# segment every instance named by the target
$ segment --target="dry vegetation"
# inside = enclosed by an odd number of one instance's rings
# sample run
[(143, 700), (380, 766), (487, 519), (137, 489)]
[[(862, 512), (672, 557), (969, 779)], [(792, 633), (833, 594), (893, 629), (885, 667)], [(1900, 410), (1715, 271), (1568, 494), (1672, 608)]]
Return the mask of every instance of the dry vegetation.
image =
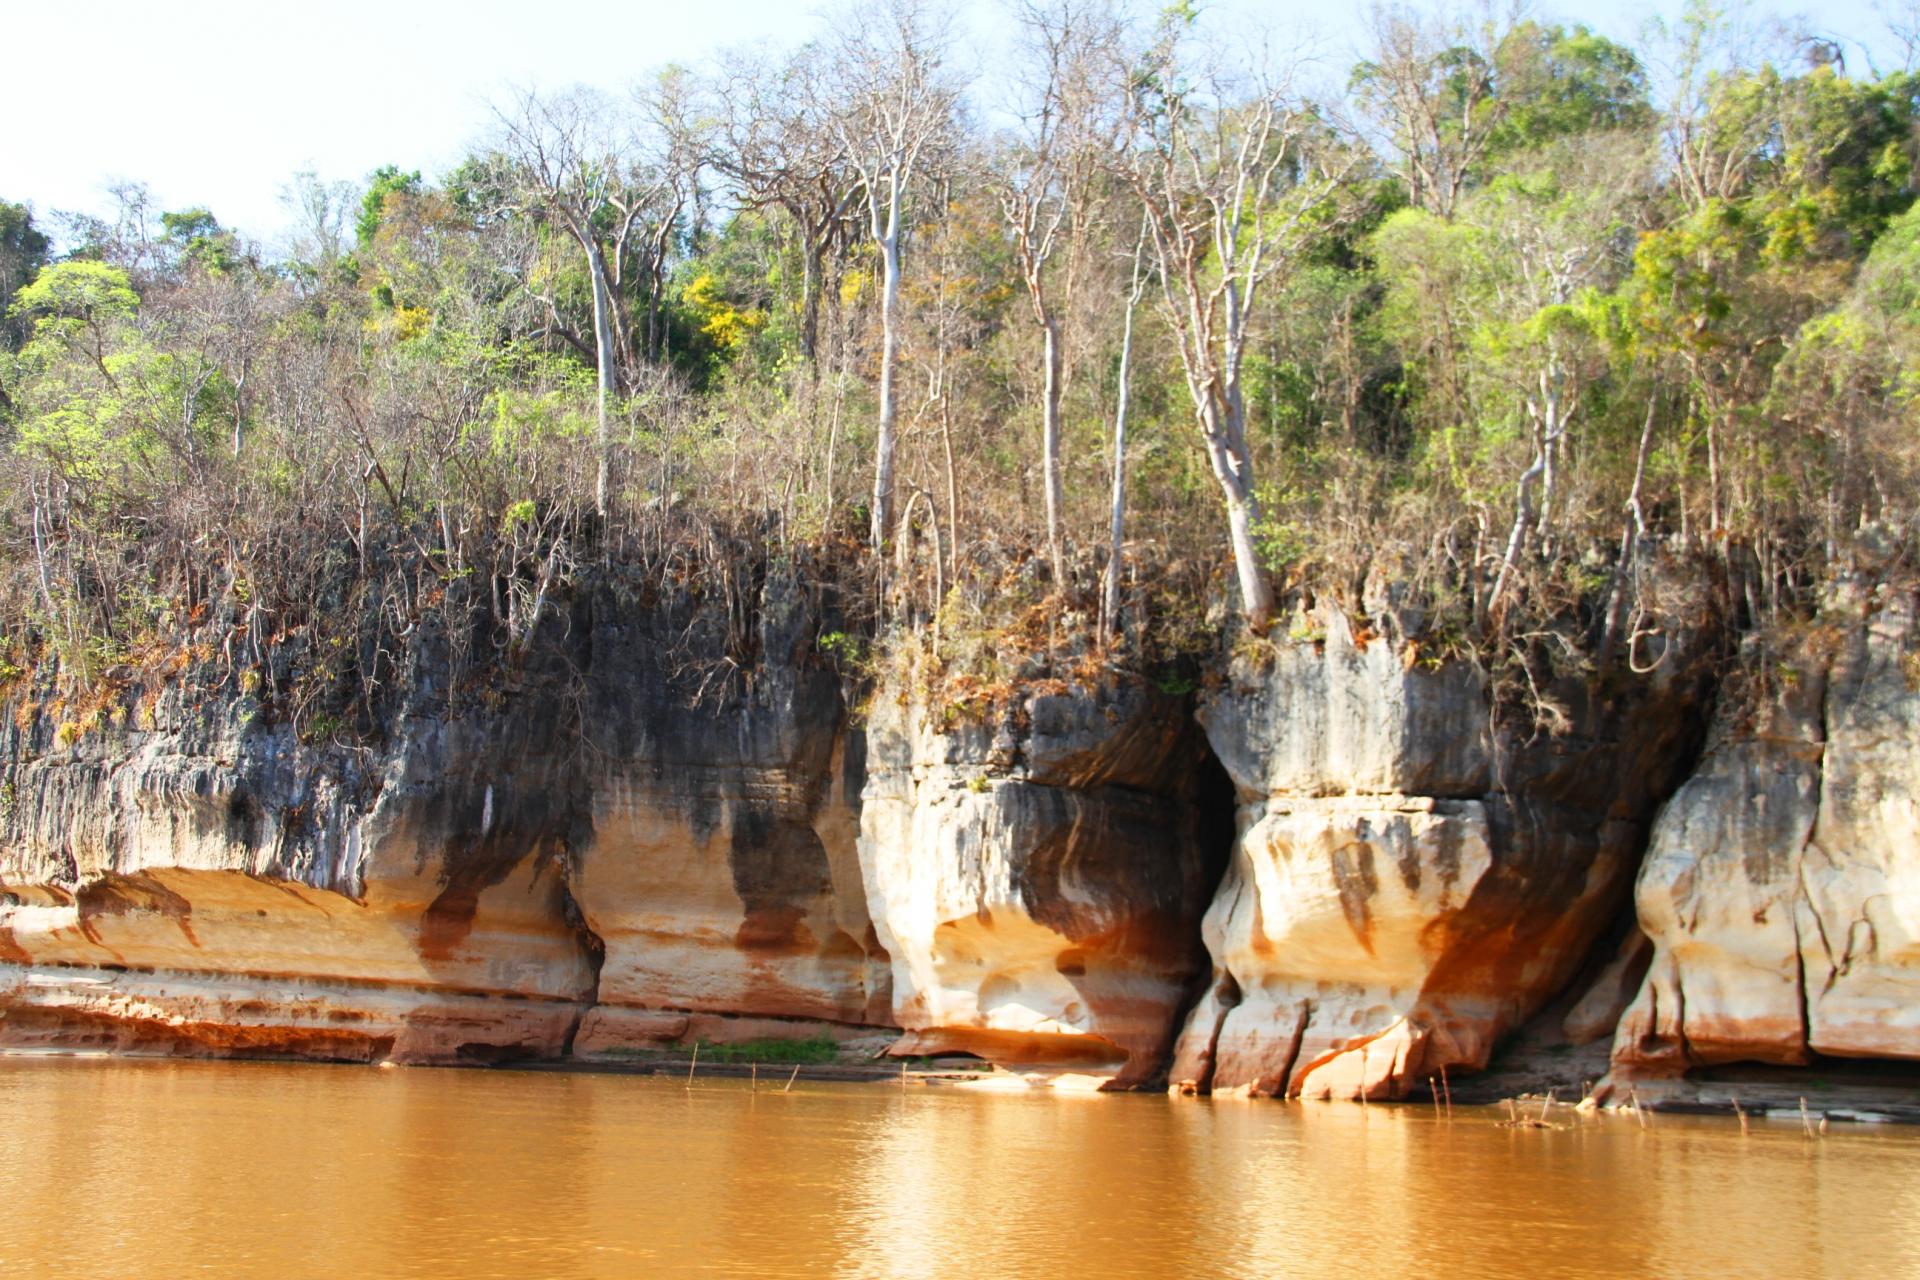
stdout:
[[(1372, 57), (1331, 88), (1241, 56), (1244, 40), (1173, 11), (1156, 19), (1065, 1), (1018, 10), (1022, 126), (991, 132), (963, 94), (940, 12), (905, 0), (843, 24), (831, 43), (654, 77), (626, 98), (586, 90), (503, 105), (488, 144), (436, 179), (385, 168), (357, 188), (302, 179), (299, 248), (271, 261), (200, 209), (159, 216), (131, 186), (115, 222), (65, 217), (59, 256), (23, 206), (1, 205), (0, 680), (55, 671), (79, 733), (125, 689), (195, 645), (227, 671), (267, 671), (303, 733), (362, 721), (422, 633), (444, 641), (458, 675), (512, 667), (536, 631), (597, 576), (711, 601), (726, 622), (689, 663), (747, 660), (756, 587), (771, 565), (798, 565), (836, 599), (823, 654), (856, 671), (907, 635), (959, 704), (996, 697), (1014, 682), (1129, 668), (1181, 685), (1235, 614), (1284, 636), (1302, 599), (1419, 619), (1408, 660), (1455, 652), (1629, 665), (1664, 624), (1651, 566), (1660, 555), (1706, 565), (1747, 629), (1808, 616), (1821, 583), (1870, 540), (1878, 564), (1912, 563), (1920, 453), (1920, 214), (1913, 211), (1919, 87), (1913, 74), (1850, 75), (1814, 43), (1751, 41), (1697, 8), (1653, 49), (1629, 50), (1578, 28), (1379, 11)], [(1127, 604), (1102, 603), (1109, 572)]]

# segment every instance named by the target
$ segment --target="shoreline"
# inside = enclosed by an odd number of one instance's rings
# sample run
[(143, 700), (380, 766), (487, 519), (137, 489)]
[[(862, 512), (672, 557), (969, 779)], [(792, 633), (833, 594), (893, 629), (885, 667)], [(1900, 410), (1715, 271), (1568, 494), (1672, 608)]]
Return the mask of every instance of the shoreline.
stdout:
[[(779, 1093), (795, 1082), (904, 1087), (942, 1087), (992, 1093), (1101, 1093), (1174, 1099), (1170, 1092), (1156, 1089), (1101, 1090), (1102, 1078), (1060, 1070), (1011, 1071), (982, 1062), (977, 1068), (886, 1063), (758, 1063), (695, 1061), (693, 1055), (661, 1053), (628, 1061), (535, 1060), (434, 1064), (366, 1063), (294, 1057), (148, 1054), (98, 1049), (0, 1046), (0, 1059), (154, 1062), (261, 1063), (377, 1069), (439, 1070), (674, 1078), (754, 1080)], [(1894, 1098), (1854, 1085), (1815, 1085), (1812, 1091), (1757, 1081), (1736, 1090), (1723, 1081), (1645, 1081), (1638, 1106), (1616, 1086), (1604, 1103), (1597, 1093), (1580, 1102), (1530, 1091), (1504, 1096), (1472, 1088), (1470, 1077), (1457, 1085), (1454, 1107), (1472, 1119), (1488, 1118), (1505, 1127), (1560, 1129), (1565, 1119), (1639, 1119), (1650, 1128), (1662, 1117), (1716, 1118), (1738, 1123), (1801, 1124), (1812, 1130), (1831, 1124), (1920, 1126), (1920, 1093)], [(1364, 1103), (1324, 1100), (1329, 1105), (1437, 1111), (1432, 1099), (1411, 1097)], [(1306, 1104), (1302, 1099), (1253, 1098), (1222, 1094), (1178, 1099), (1251, 1105)]]

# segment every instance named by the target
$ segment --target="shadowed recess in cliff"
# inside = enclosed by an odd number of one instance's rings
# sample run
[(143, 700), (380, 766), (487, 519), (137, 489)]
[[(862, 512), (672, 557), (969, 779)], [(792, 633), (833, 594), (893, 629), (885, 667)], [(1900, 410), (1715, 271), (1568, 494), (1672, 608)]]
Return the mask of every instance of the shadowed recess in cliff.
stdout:
[(749, 802), (740, 806), (733, 815), (728, 861), (734, 888), (746, 911), (735, 937), (736, 943), (749, 952), (775, 954), (800, 952), (814, 947), (818, 941), (804, 923), (810, 903), (832, 893), (832, 878), (826, 849), (812, 826), (790, 820), (762, 805)]
[(571, 788), (523, 784), (510, 777), (475, 788), (451, 788), (439, 795), (447, 852), (443, 860), (442, 889), (422, 915), (418, 946), (423, 960), (447, 962), (471, 933), (482, 893), (502, 883), (521, 863), (537, 858), (536, 872), (563, 876), (567, 850), (583, 822), (582, 809)]
[(91, 942), (100, 943), (98, 921), (103, 917), (125, 916), (144, 913), (162, 916), (174, 921), (188, 942), (197, 948), (200, 944), (191, 924), (192, 908), (186, 898), (147, 875), (109, 873), (80, 886), (75, 896), (78, 926)]

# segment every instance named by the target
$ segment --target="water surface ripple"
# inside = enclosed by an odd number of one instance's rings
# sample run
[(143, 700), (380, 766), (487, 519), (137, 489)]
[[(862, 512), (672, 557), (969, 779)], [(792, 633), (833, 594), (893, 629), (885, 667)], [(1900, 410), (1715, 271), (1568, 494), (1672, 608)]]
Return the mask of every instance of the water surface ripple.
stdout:
[(865, 1277), (1282, 1276), (1556, 1277), (1561, 1276), (1920, 1276), (1920, 1130), (1844, 1126), (1811, 1142), (1793, 1121), (1758, 1122), (1745, 1138), (1731, 1122), (1661, 1116), (1647, 1131), (1617, 1116), (1550, 1131), (1502, 1129), (1491, 1112), (1460, 1113), (1449, 1123), (1420, 1107), (1255, 1104), (814, 1084), (776, 1086), (607, 1075), (0, 1057), (0, 1277), (638, 1276)]

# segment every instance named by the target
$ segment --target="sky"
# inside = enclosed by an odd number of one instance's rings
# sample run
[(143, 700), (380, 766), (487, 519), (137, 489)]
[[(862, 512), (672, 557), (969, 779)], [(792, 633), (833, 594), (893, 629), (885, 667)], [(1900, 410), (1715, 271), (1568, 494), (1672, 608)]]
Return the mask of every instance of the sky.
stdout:
[[(452, 166), (487, 127), (488, 103), (515, 85), (554, 89), (579, 82), (617, 90), (669, 61), (695, 65), (745, 41), (798, 44), (822, 30), (821, 6), (805, 0), (413, 0), (243, 0), (1, 0), (0, 75), (11, 118), (0, 135), (0, 200), (27, 201), (45, 223), (56, 210), (110, 211), (109, 184), (120, 178), (146, 182), (162, 210), (205, 205), (226, 223), (272, 244), (291, 223), (279, 197), (294, 173), (311, 169), (324, 180), (358, 180), (383, 163), (436, 175)], [(1330, 65), (1344, 65), (1360, 37), (1360, 3), (1305, 0), (1211, 0), (1209, 21), (1287, 32), (1309, 27)], [(1543, 3), (1532, 6), (1541, 17), (1589, 23), (1616, 39), (1631, 40), (1651, 13), (1677, 11), (1680, 0), (1647, 0), (1630, 4)], [(1883, 63), (1892, 47), (1872, 0), (1822, 0), (1812, 27), (1868, 39)], [(1009, 26), (993, 0), (965, 0), (962, 60), (978, 72), (995, 63), (991, 42)]]

